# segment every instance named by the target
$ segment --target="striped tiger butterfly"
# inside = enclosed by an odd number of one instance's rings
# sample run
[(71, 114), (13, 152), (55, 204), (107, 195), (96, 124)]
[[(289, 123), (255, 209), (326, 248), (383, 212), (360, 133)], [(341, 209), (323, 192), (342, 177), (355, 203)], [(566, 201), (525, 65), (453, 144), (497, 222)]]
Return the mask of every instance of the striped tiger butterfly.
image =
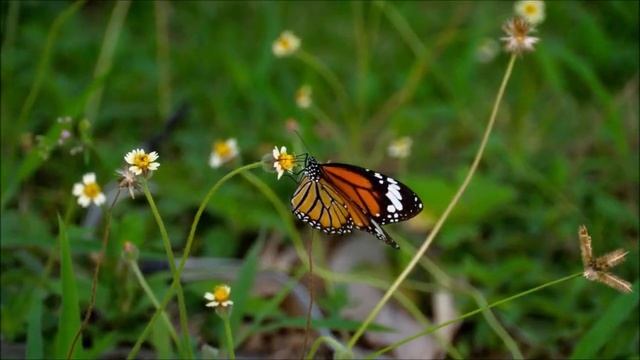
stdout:
[(378, 172), (349, 164), (337, 163), (319, 163), (313, 156), (305, 155), (304, 166), (298, 186), (291, 199), (292, 210), (297, 218), (315, 228), (329, 234), (346, 234), (355, 229), (369, 232), (395, 249), (400, 247), (382, 227), (382, 225), (404, 221), (417, 215), (423, 208), (422, 201), (410, 188), (393, 178)]

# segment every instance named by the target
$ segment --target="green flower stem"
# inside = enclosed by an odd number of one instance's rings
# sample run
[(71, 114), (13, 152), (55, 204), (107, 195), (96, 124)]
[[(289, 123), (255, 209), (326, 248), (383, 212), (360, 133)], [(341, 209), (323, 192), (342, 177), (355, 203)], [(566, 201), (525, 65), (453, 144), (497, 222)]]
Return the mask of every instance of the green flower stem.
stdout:
[[(453, 281), (449, 275), (445, 272), (433, 261), (428, 257), (422, 257), (419, 264), (436, 279), (436, 282), (442, 287), (455, 291), (462, 292), (471, 296), (479, 307), (485, 307), (488, 303), (482, 293), (472, 286), (466, 283), (460, 284)], [(512, 355), (513, 359), (523, 359), (523, 355), (519, 349), (517, 344), (500, 323), (491, 310), (486, 310), (482, 312), (488, 325), (493, 329), (496, 334), (503, 342)], [(400, 235), (391, 233), (394, 238), (400, 243), (401, 251), (406, 254), (414, 254), (416, 250), (414, 246)]]
[(285, 224), (290, 235), (299, 258), (306, 268), (309, 269), (309, 265), (302, 240), (294, 225), (290, 212), (270, 187), (265, 184), (262, 180), (253, 174), (249, 173), (242, 173), (243, 177), (257, 188), (272, 204), (280, 216), (285, 222)]
[[(160, 307), (159, 301), (148, 284), (143, 275), (139, 267), (137, 262), (133, 260), (127, 260), (127, 263), (132, 270), (135, 276), (145, 293), (156, 309)], [(178, 348), (180, 345), (180, 340), (173, 325), (165, 311), (162, 311), (161, 315), (164, 322), (168, 330), (170, 335)]]
[[(160, 215), (154, 200), (149, 190), (147, 181), (142, 176), (141, 178), (142, 187), (155, 219), (160, 231), (168, 261), (173, 278), (174, 283), (177, 283), (177, 291), (181, 332), (183, 337), (182, 342), (182, 346), (179, 347), (182, 353), (186, 353), (191, 358), (193, 358), (189, 337), (187, 317), (187, 312), (184, 297), (184, 295), (180, 281), (180, 275), (175, 266), (175, 259), (170, 240), (163, 221)], [(164, 309), (163, 308), (155, 310), (157, 312)]]
[(179, 283), (180, 275), (183, 270), (192, 247), (195, 236), (195, 231), (201, 216), (210, 199), (223, 184), (234, 176), (249, 170), (262, 166), (262, 162), (256, 162), (234, 170), (225, 175), (212, 186), (201, 203), (194, 217), (185, 249), (177, 270), (178, 278), (174, 277), (171, 286), (165, 295), (160, 305), (137, 340), (132, 349), (128, 355), (128, 359), (135, 358), (143, 342), (150, 330), (157, 317), (159, 316), (173, 296), (174, 291), (179, 287)]
[(546, 283), (509, 297), (495, 302), (486, 306), (478, 308), (472, 311), (466, 313), (456, 318), (426, 329), (416, 334), (388, 346), (368, 356), (369, 359), (377, 358), (381, 355), (417, 338), (427, 335), (442, 328), (484, 311), (532, 293), (557, 284), (582, 276), (582, 271), (547, 283)]
[[(524, 357), (517, 344), (504, 327), (503, 327), (490, 309), (484, 309), (483, 314), (488, 325), (493, 329), (496, 334), (503, 342), (512, 355), (513, 359), (523, 359)], [(446, 286), (455, 288), (459, 285), (453, 283), (452, 279), (432, 261), (427, 257), (423, 257), (420, 262), (433, 276), (437, 278), (440, 283)], [(481, 292), (469, 284), (463, 284), (461, 289), (472, 297), (480, 308), (488, 306), (488, 302)], [(411, 247), (407, 250), (411, 251)]]
[(229, 357), (231, 360), (235, 360), (234, 344), (232, 332), (230, 324), (229, 316), (224, 315), (226, 316), (221, 316), (223, 320), (225, 332), (225, 335), (227, 343), (227, 349)]
[(101, 251), (95, 266), (92, 282), (90, 302), (84, 318), (78, 330), (75, 334), (67, 353), (66, 358), (70, 359), (74, 352), (75, 347), (83, 331), (87, 326), (93, 311), (95, 305), (97, 292), (97, 287), (100, 269), (105, 257), (109, 238), (111, 223), (113, 209), (120, 195), (120, 189), (118, 189), (110, 206), (106, 209)]
[(466, 177), (444, 212), (419, 249), (410, 262), (370, 313), (349, 341), (348, 348), (352, 349), (353, 347), (369, 325), (375, 318), (385, 304), (416, 265), (420, 259), (426, 252), (435, 237), (438, 233), (451, 212), (455, 207), (468, 186), (476, 171), (481, 159), (489, 137), (494, 125), (498, 110), (514, 65), (517, 56), (512, 54), (495, 100), (490, 118), (474, 160), (470, 168)]

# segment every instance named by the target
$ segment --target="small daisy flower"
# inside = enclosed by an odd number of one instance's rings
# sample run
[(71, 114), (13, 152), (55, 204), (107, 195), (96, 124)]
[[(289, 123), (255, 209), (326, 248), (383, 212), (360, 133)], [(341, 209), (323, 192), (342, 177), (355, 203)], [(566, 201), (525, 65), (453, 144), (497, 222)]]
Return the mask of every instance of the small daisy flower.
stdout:
[(278, 181), (285, 172), (291, 172), (295, 166), (295, 158), (293, 154), (287, 154), (287, 149), (283, 145), (279, 151), (276, 145), (273, 150), (273, 159), (274, 157), (273, 167), (276, 169)]
[(406, 158), (410, 155), (411, 151), (412, 144), (413, 142), (411, 138), (406, 136), (395, 140), (390, 143), (387, 150), (390, 157), (401, 159), (402, 158)]
[(505, 42), (505, 48), (508, 53), (520, 54), (526, 51), (534, 51), (534, 46), (539, 40), (540, 38), (529, 36), (529, 33), (536, 31), (527, 21), (520, 17), (514, 17), (514, 18), (506, 22), (502, 29), (507, 35), (506, 37), (502, 37), (501, 40)]
[(536, 0), (522, 0), (524, 1), (519, 1), (514, 4), (514, 9), (516, 14), (522, 17), (526, 20), (533, 25), (537, 25), (544, 21), (545, 17), (545, 5), (544, 1)]
[(94, 173), (88, 173), (84, 175), (81, 183), (75, 183), (72, 190), (72, 194), (78, 197), (78, 204), (83, 207), (88, 207), (92, 202), (98, 206), (102, 205), (106, 200), (106, 198), (96, 181), (96, 177)]
[(213, 293), (209, 292), (205, 292), (204, 298), (209, 301), (206, 305), (208, 307), (215, 307), (213, 308), (222, 307), (227, 307), (233, 305), (233, 301), (230, 298), (231, 288), (225, 284), (215, 286)]
[(273, 54), (277, 57), (283, 57), (291, 55), (297, 51), (301, 44), (301, 40), (295, 35), (290, 31), (285, 31), (273, 42), (272, 48)]
[(139, 184), (135, 174), (128, 168), (124, 168), (115, 171), (119, 176), (118, 183), (120, 188), (127, 188), (132, 199), (135, 199), (134, 191), (138, 188)]
[(160, 165), (158, 162), (154, 162), (159, 158), (159, 155), (154, 151), (148, 154), (142, 149), (136, 149), (127, 153), (124, 158), (126, 162), (130, 165), (128, 170), (136, 175), (147, 174), (151, 171), (157, 170)]
[(209, 165), (213, 168), (217, 168), (236, 157), (239, 154), (238, 149), (237, 142), (235, 138), (231, 138), (224, 141), (219, 140), (214, 142), (211, 153), (209, 161)]
[(299, 108), (305, 109), (310, 107), (312, 103), (312, 90), (311, 86), (307, 85), (303, 85), (296, 91), (295, 98), (296, 103)]

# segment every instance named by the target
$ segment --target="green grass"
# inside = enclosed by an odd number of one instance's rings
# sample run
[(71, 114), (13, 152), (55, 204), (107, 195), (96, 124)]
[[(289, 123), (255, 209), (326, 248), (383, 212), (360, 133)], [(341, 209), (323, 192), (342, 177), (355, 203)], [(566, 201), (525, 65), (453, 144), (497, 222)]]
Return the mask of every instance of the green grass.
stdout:
[[(165, 120), (185, 104), (189, 111), (157, 145), (161, 166), (150, 180), (151, 191), (177, 260), (182, 257), (194, 215), (211, 186), (233, 168), (258, 161), (276, 145), (313, 153), (319, 160), (348, 162), (391, 173), (416, 190), (426, 205), (414, 227), (389, 226), (417, 249), (462, 182), (483, 133), (508, 57), (504, 52), (484, 64), (474, 54), (484, 39), (502, 37), (500, 26), (514, 11), (507, 2), (394, 2), (390, 3), (202, 2), (168, 3), (156, 8), (153, 2), (112, 3), (104, 2), (2, 2), (1, 127), (1, 335), (17, 352), (2, 356), (20, 357), (63, 352), (57, 343), (77, 327), (89, 304), (95, 255), (100, 251), (101, 222), (85, 227), (89, 212), (77, 206), (70, 189), (87, 172), (95, 172), (102, 187), (113, 181), (125, 153), (163, 131)], [(596, 255), (621, 247), (630, 251), (627, 262), (615, 268), (614, 273), (638, 285), (639, 194), (638, 94), (639, 72), (638, 1), (576, 2), (548, 2), (546, 21), (539, 26), (537, 50), (517, 60), (481, 164), (472, 182), (426, 254), (448, 277), (465, 282), (492, 303), (581, 270), (577, 225), (588, 225)], [(223, 322), (204, 306), (202, 294), (218, 282), (231, 283), (237, 306), (230, 321), (235, 340), (301, 326), (300, 314), (292, 314), (285, 303), (258, 294), (259, 243), (282, 239), (281, 249), (300, 248), (311, 231), (296, 221), (286, 207), (296, 184), (257, 169), (225, 182), (205, 206), (189, 254), (211, 260), (211, 278), (183, 282), (191, 348), (198, 355), (203, 345), (226, 350)], [(637, 285), (635, 295), (623, 295), (598, 284), (575, 278), (492, 309), (500, 327), (481, 315), (466, 318), (451, 344), (462, 357), (506, 357), (514, 354), (498, 327), (507, 332), (525, 357), (574, 357), (637, 358), (639, 345)], [(163, 239), (143, 193), (114, 208), (107, 256), (101, 271), (95, 313), (82, 337), (82, 356), (127, 355), (156, 309), (119, 255), (126, 240), (139, 247), (143, 274), (158, 300), (166, 298), (172, 275), (168, 268), (148, 272), (156, 262), (167, 264)], [(345, 299), (343, 282), (380, 283), (385, 291), (413, 255), (387, 251), (385, 262), (348, 274), (322, 273), (336, 248), (350, 239), (320, 237), (317, 254), (317, 302), (328, 320), (313, 323), (331, 329), (344, 346), (357, 326), (334, 317), (358, 299)], [(418, 266), (400, 288), (402, 294), (430, 319), (431, 294), (410, 284), (422, 283), (448, 289), (432, 268)], [(206, 165), (213, 140), (237, 137), (241, 158), (217, 170)], [(179, 356), (164, 323), (157, 320), (142, 349), (158, 356)], [(271, 42), (286, 28), (301, 37), (304, 55), (280, 59), (271, 54)], [(312, 85), (314, 106), (329, 116), (328, 122), (296, 107), (293, 94), (304, 83)], [(408, 134), (414, 141), (411, 157), (400, 162), (385, 155), (390, 140)], [(454, 301), (460, 315), (480, 308), (478, 298), (453, 288)], [(306, 147), (284, 127), (290, 117), (297, 119)], [(178, 332), (178, 309), (175, 297), (166, 309)], [(226, 273), (215, 272), (230, 258), (242, 264)], [(56, 139), (67, 128), (74, 136), (61, 146)], [(326, 77), (335, 74), (347, 97)], [(56, 122), (62, 116), (72, 116), (72, 125)], [(285, 272), (293, 278), (301, 271), (297, 265)], [(361, 343), (367, 352), (382, 349)], [(72, 156), (70, 150), (79, 146), (84, 150)], [(368, 331), (387, 331), (376, 324)], [(385, 246), (371, 237), (371, 246)], [(245, 344), (236, 344), (239, 357)]]

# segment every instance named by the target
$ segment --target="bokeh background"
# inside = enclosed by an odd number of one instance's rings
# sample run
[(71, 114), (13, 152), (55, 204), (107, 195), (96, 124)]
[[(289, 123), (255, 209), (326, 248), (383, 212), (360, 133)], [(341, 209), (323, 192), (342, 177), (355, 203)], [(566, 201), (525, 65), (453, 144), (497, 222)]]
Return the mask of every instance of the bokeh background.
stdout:
[[(91, 170), (108, 192), (113, 186), (125, 152), (143, 144), (160, 153), (160, 168), (151, 180), (152, 189), (177, 254), (181, 254), (194, 213), (210, 186), (232, 168), (262, 159), (277, 144), (299, 152), (310, 152), (322, 161), (348, 162), (390, 173), (412, 187), (424, 199), (425, 211), (411, 223), (388, 227), (410, 250), (422, 242), (460, 184), (474, 156), (508, 60), (498, 43), (503, 22), (513, 14), (512, 2), (394, 2), (390, 4), (349, 2), (143, 2), (123, 3), (88, 1), (72, 13), (70, 1), (2, 1), (1, 101), (2, 156), (1, 327), (2, 357), (24, 357), (28, 338), (42, 334), (44, 354), (53, 350), (61, 304), (57, 213), (67, 224), (81, 309), (86, 309), (101, 233), (100, 213), (77, 207), (70, 188)], [(419, 266), (400, 290), (419, 312), (411, 313), (393, 301), (387, 310), (408, 322), (374, 327), (357, 348), (364, 352), (393, 342), (384, 334), (413, 333), (450, 312), (459, 314), (478, 308), (478, 297), (494, 301), (581, 270), (577, 227), (588, 225), (597, 255), (621, 247), (630, 251), (628, 261), (613, 271), (634, 284), (635, 295), (624, 295), (599, 284), (576, 278), (493, 309), (494, 323), (479, 314), (442, 333), (451, 357), (570, 357), (638, 358), (638, 152), (638, 1), (547, 2), (546, 19), (535, 34), (542, 38), (535, 51), (518, 59), (480, 168), (466, 194), (428, 252), (428, 258), (443, 274)], [(208, 205), (198, 230), (192, 255), (203, 263), (193, 265), (185, 286), (193, 344), (223, 347), (220, 320), (203, 306), (202, 293), (221, 281), (233, 284), (235, 331), (248, 331), (237, 353), (255, 356), (285, 357), (298, 355), (305, 313), (293, 294), (274, 309), (263, 310), (280, 288), (255, 274), (268, 270), (291, 278), (300, 264), (284, 219), (251, 183), (238, 176), (223, 186)], [(123, 242), (130, 241), (140, 248), (140, 264), (157, 295), (165, 293), (169, 276), (159, 233), (143, 195), (120, 202), (115, 208), (108, 254), (100, 280), (96, 310), (83, 341), (87, 357), (117, 357), (127, 353), (154, 310), (128, 268), (119, 260)], [(354, 277), (315, 276), (316, 301), (326, 322), (315, 326), (344, 341), (363, 316), (353, 307), (372, 307), (412, 254), (394, 251), (367, 234), (330, 238), (318, 235), (314, 251), (319, 267)], [(298, 57), (276, 58), (270, 48), (282, 30), (291, 30), (302, 39), (302, 49), (334, 72), (350, 97), (346, 114), (324, 76)], [(207, 165), (214, 140), (236, 137), (241, 156), (217, 170)], [(157, 325), (141, 356), (175, 356), (166, 332)], [(254, 173), (287, 205), (296, 183), (260, 170)], [(389, 143), (405, 135), (413, 139), (410, 157), (398, 160), (387, 155)], [(313, 89), (313, 111), (297, 108), (294, 93), (304, 83)], [(427, 347), (434, 357), (445, 353), (423, 338), (392, 356), (421, 353)], [(58, 117), (72, 117), (72, 137), (57, 144)], [(305, 241), (312, 234), (305, 225), (294, 223)], [(474, 292), (448, 286), (444, 278), (465, 285)], [(265, 315), (257, 329), (250, 326), (261, 311)], [(289, 130), (296, 127), (306, 146)], [(177, 318), (175, 305), (167, 311)]]

